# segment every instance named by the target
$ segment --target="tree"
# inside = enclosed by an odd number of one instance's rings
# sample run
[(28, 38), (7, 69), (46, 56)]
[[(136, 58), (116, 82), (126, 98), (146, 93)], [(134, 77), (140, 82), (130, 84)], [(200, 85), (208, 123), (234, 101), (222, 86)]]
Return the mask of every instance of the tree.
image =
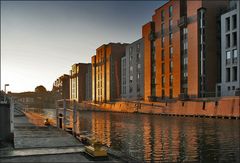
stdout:
[(43, 93), (47, 92), (46, 88), (44, 86), (40, 85), (39, 87), (38, 85), (35, 89), (35, 92), (38, 93)]

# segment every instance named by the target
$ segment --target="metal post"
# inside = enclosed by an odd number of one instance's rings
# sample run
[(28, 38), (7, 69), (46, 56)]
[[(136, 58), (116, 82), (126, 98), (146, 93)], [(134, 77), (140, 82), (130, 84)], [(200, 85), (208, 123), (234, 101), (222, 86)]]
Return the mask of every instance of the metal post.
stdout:
[(72, 130), (74, 136), (75, 134), (76, 136), (76, 127), (77, 117), (76, 106), (76, 102), (74, 99), (73, 104), (73, 132)]
[(10, 85), (9, 84), (5, 84), (4, 87), (4, 91), (5, 93), (4, 98), (4, 102), (6, 102), (6, 98), (7, 94), (6, 87)]
[(10, 132), (13, 133), (14, 131), (14, 101), (12, 97), (10, 99)]
[(58, 107), (58, 103), (57, 99), (55, 104), (56, 108), (56, 127), (59, 128), (59, 116), (58, 118), (59, 114), (58, 116), (59, 112)]
[(63, 104), (64, 113), (63, 118), (63, 124), (64, 122), (63, 128), (65, 131), (66, 127), (66, 99), (64, 99)]

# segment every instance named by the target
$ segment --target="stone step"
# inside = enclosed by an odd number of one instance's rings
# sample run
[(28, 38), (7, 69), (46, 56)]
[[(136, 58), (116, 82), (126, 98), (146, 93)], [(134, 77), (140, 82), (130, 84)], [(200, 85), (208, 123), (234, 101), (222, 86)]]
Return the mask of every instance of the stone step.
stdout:
[(84, 150), (84, 148), (82, 147), (60, 147), (56, 148), (44, 148), (26, 149), (22, 149), (10, 150), (6, 150), (0, 151), (0, 158), (18, 157), (25, 156), (31, 156), (44, 155), (59, 154), (76, 153), (83, 152)]

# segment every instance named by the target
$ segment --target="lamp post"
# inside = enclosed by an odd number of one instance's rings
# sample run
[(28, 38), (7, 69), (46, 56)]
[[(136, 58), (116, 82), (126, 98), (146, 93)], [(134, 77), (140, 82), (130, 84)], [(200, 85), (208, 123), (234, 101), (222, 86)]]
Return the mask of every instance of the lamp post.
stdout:
[(6, 87), (10, 85), (9, 84), (5, 84), (4, 87), (4, 92), (7, 93), (6, 91)]
[(7, 92), (6, 91), (6, 87), (10, 85), (9, 84), (5, 84), (4, 87), (4, 91), (5, 93), (4, 98), (4, 102), (6, 102), (6, 96)]

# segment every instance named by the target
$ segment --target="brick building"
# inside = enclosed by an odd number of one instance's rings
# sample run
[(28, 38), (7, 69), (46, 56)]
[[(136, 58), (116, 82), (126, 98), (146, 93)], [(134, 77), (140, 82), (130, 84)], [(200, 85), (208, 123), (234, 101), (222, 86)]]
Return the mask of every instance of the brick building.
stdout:
[(87, 75), (88, 74), (92, 72), (88, 72), (89, 68), (91, 65), (90, 63), (80, 63), (72, 65), (72, 70), (70, 70), (70, 100), (77, 100), (75, 101), (80, 102), (84, 101), (89, 100), (89, 96), (86, 92), (86, 88), (87, 90), (89, 87), (88, 85), (92, 83), (86, 82), (90, 80), (87, 77), (86, 79)]
[(209, 92), (215, 92), (218, 70), (217, 63), (219, 55), (219, 50), (217, 26), (217, 17), (221, 9), (227, 7), (227, 1), (204, 1), (206, 0), (193, 1), (181, 0), (177, 1), (171, 0), (156, 10), (155, 13), (152, 17), (152, 21), (146, 24), (142, 28), (142, 34), (144, 41), (144, 63), (145, 67), (144, 72), (144, 88), (145, 100), (149, 100), (149, 97), (170, 98), (176, 98), (181, 94), (193, 97), (203, 97), (207, 96)]
[(96, 53), (97, 54), (92, 57), (92, 101), (95, 102), (105, 102), (115, 100), (119, 98), (120, 98), (121, 92), (121, 57), (123, 57), (125, 53), (125, 48), (127, 44), (114, 43), (110, 43), (106, 45), (105, 44), (96, 49)]
[(70, 82), (70, 76), (65, 74), (63, 75), (56, 80), (53, 85), (53, 91), (55, 91), (59, 93), (60, 94), (60, 98), (63, 99), (69, 99), (70, 97), (70, 90), (69, 86)]

